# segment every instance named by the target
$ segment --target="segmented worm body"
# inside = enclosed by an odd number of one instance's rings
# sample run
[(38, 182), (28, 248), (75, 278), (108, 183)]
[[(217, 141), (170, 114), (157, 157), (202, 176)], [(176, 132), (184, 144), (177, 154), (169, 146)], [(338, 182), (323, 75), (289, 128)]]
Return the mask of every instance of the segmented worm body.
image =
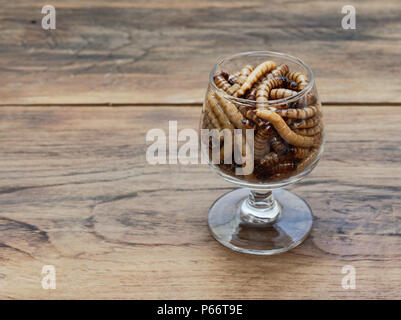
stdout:
[(292, 123), (292, 128), (295, 129), (300, 129), (311, 128), (319, 124), (320, 120), (320, 116), (316, 115), (313, 117), (308, 119), (298, 120), (297, 121)]
[(247, 110), (246, 113), (246, 118), (250, 119), (251, 120), (259, 126), (259, 127), (265, 125), (266, 123), (266, 122), (256, 116), (256, 114), (251, 110)]
[(300, 135), (307, 136), (314, 136), (322, 132), (322, 126), (319, 124), (315, 126), (310, 128), (298, 129), (294, 129), (294, 132)]
[(283, 119), (285, 120), (286, 124), (292, 128), (292, 124), (296, 121), (296, 119), (286, 118), (287, 119)]
[(277, 67), (274, 61), (265, 61), (257, 66), (251, 73), (247, 78), (245, 82), (244, 82), (239, 90), (235, 92), (235, 96), (238, 97), (242, 97), (245, 93), (247, 91), (264, 75)]
[(240, 74), (233, 86), (232, 86), (228, 92), (231, 95), (236, 95), (239, 90), (241, 87), (247, 80), (250, 74), (254, 71), (253, 66), (249, 65), (246, 65), (245, 67), (241, 69)]
[(283, 77), (274, 77), (276, 78), (271, 78), (265, 81), (264, 81), (258, 86), (256, 94), (256, 101), (259, 102), (264, 102), (268, 101), (270, 92), (272, 89), (281, 86), (284, 82)]
[(317, 156), (319, 152), (319, 149), (317, 148), (313, 148), (307, 157), (302, 160), (302, 161), (298, 163), (297, 168), (297, 173), (304, 171), (307, 167), (308, 167), (315, 161)]
[(240, 76), (246, 77), (245, 78), (245, 80), (240, 79), (242, 80), (239, 81), (243, 83), (245, 82), (247, 77), (253, 72), (254, 68), (252, 65), (247, 65), (241, 69), (240, 72)]
[(230, 75), (226, 72), (225, 71), (221, 71), (220, 73), (227, 81)]
[(254, 158), (255, 160), (259, 160), (263, 158), (263, 157), (266, 153), (268, 149), (268, 144), (267, 142), (269, 137), (272, 133), (272, 129), (270, 125), (266, 125), (264, 126), (259, 128), (256, 133), (254, 137)]
[(256, 100), (256, 97), (257, 87), (255, 87), (251, 89), (246, 97), (246, 99), (251, 100)]
[(320, 107), (318, 103), (317, 105), (317, 98), (313, 95), (309, 93), (307, 95), (301, 98), (297, 101), (292, 103), (291, 106), (293, 108), (304, 108), (310, 105), (314, 105), (319, 109)]
[(307, 104), (310, 105), (316, 104), (317, 100), (316, 96), (312, 94), (309, 92), (307, 95)]
[(288, 173), (296, 169), (296, 165), (294, 162), (290, 161), (286, 161), (277, 164), (271, 167), (270, 170), (272, 174), (277, 174)]
[(280, 162), (280, 161), (283, 157), (284, 156), (279, 156), (278, 154), (274, 152), (271, 152), (266, 155), (260, 160), (260, 164), (261, 164), (266, 167), (270, 167)]
[(296, 82), (292, 80), (288, 80), (290, 79), (286, 78), (286, 82), (284, 83), (284, 87), (291, 90), (296, 90), (294, 91), (298, 90), (298, 86), (297, 82)]
[(261, 81), (264, 81), (272, 78), (279, 77), (283, 77), (289, 72), (289, 68), (288, 65), (284, 64), (281, 64), (275, 69), (266, 75), (265, 77), (261, 78)]
[(215, 76), (214, 77), (214, 81), (217, 87), (221, 89), (226, 92), (231, 88), (231, 86), (227, 81), (223, 75), (224, 74), (220, 74)]
[(209, 94), (207, 98), (207, 102), (218, 120), (223, 130), (224, 129), (228, 129), (233, 130), (234, 128), (229, 119), (220, 106), (216, 98), (211, 94)]
[(277, 110), (277, 113), (284, 117), (296, 119), (305, 119), (310, 118), (314, 116), (318, 110), (317, 106), (316, 105), (312, 105), (301, 109), (283, 109)]
[[(217, 129), (220, 133), (223, 128), (220, 123), (214, 112), (211, 109), (210, 105), (206, 105), (204, 120), (202, 128), (205, 129), (205, 128), (210, 130)], [(225, 138), (221, 135), (217, 138), (214, 136), (209, 137), (209, 142), (213, 144), (213, 140), (217, 141), (218, 139), (220, 143), (223, 142), (223, 138)]]
[(290, 144), (300, 147), (310, 147), (316, 144), (317, 141), (315, 137), (311, 137), (303, 136), (299, 135), (292, 131), (281, 117), (276, 113), (270, 110), (256, 110), (256, 115), (261, 118), (271, 123), (282, 138)]
[(286, 98), (294, 95), (297, 94), (297, 91), (292, 90), (283, 88), (278, 88), (280, 89), (272, 89), (270, 92), (270, 99), (272, 100), (276, 100)]
[(292, 80), (296, 82), (297, 84), (297, 88), (299, 91), (304, 89), (308, 84), (308, 81), (306, 77), (302, 74), (298, 72), (290, 72), (285, 76), (290, 80)]
[(303, 159), (307, 157), (308, 157), (311, 152), (312, 149), (310, 148), (292, 147), (290, 149), (291, 153), (294, 157), (296, 159)]
[(213, 127), (219, 130), (219, 131), (223, 129), (218, 119), (215, 114), (211, 108), (209, 101), (206, 102), (205, 111), (206, 117), (210, 122)]
[(245, 119), (246, 117), (247, 119), (246, 113), (247, 115), (247, 111), (252, 109), (253, 111), (253, 108), (246, 106), (238, 106), (238, 109)]
[(277, 136), (277, 134), (273, 134), (270, 140), (270, 144), (272, 149), (279, 155), (283, 155), (287, 153), (288, 153), (288, 148), (283, 142), (280, 137)]
[(231, 75), (230, 74), (228, 78), (228, 82), (230, 85), (234, 85), (237, 80), (240, 76), (241, 75), (241, 71), (239, 71)]
[(218, 93), (217, 92), (216, 96), (219, 103), (224, 112), (234, 126), (238, 128), (244, 128), (242, 121), (244, 118), (243, 116), (235, 105), (222, 96)]
[(256, 129), (257, 126), (256, 125), (253, 121), (248, 119), (244, 119), (243, 121), (242, 119), (242, 122), (245, 128), (248, 129)]

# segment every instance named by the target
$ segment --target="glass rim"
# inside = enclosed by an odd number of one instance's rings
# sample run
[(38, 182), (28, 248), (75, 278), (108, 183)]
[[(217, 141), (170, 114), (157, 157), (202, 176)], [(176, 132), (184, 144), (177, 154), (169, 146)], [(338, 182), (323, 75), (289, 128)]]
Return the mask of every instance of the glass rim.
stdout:
[(223, 90), (217, 87), (214, 78), (217, 68), (227, 61), (232, 60), (235, 58), (243, 56), (259, 55), (263, 56), (278, 57), (286, 59), (303, 67), (307, 70), (308, 74), (309, 82), (307, 86), (296, 94), (292, 96), (280, 99), (261, 102), (258, 104), (265, 105), (279, 105), (289, 103), (300, 99), (310, 91), (314, 84), (314, 75), (312, 70), (309, 65), (302, 60), (294, 56), (287, 54), (278, 52), (270, 51), (265, 51), (252, 51), (242, 52), (225, 57), (221, 59), (215, 64), (210, 73), (209, 77), (209, 81), (214, 89), (220, 93), (225, 99), (229, 100), (233, 100), (239, 103), (247, 105), (253, 105), (258, 102), (254, 100), (247, 99), (235, 97), (230, 95)]

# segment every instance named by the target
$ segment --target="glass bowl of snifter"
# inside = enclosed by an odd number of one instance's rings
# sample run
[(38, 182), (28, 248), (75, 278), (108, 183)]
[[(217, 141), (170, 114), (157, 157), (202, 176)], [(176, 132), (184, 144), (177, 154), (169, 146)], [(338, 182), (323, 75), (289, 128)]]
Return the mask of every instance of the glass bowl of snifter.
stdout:
[(322, 155), (324, 142), (324, 133), (322, 111), (311, 68), (300, 59), (286, 54), (266, 51), (240, 53), (223, 59), (213, 67), (202, 110), (200, 125), (200, 136), (202, 152), (213, 171), (228, 181), (240, 187), (222, 196), (214, 202), (209, 211), (208, 222), (211, 232), (217, 241), (233, 250), (251, 254), (268, 255), (284, 252), (300, 244), (310, 234), (313, 219), (311, 209), (305, 201), (295, 194), (282, 188), (298, 181), (312, 171)]

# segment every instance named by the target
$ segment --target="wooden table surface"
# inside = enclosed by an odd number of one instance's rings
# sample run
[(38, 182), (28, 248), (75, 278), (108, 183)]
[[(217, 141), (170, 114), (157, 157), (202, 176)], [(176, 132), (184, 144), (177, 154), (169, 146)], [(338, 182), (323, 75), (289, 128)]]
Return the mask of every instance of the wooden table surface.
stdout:
[[(57, 30), (46, 31), (41, 28), (41, 9), (48, 1), (0, 1), (0, 151), (0, 298), (83, 298), (166, 299), (375, 298), (401, 298), (401, 94), (401, 2), (397, 0), (344, 3), (328, 1), (163, 1), (52, 0), (57, 12)], [(233, 252), (218, 244), (208, 232), (207, 211), (213, 200), (234, 188), (210, 171), (206, 165), (149, 165), (145, 159), (147, 130), (168, 127), (168, 120), (177, 120), (179, 129), (197, 127), (209, 71), (218, 58), (241, 51), (263, 49), (286, 52), (300, 57), (313, 67), (324, 108), (327, 141), (325, 154), (315, 171), (291, 189), (306, 199), (313, 209), (315, 218), (312, 234), (300, 247), (278, 256), (258, 257)], [(357, 30), (342, 30), (341, 6), (353, 3), (357, 14)], [(41, 285), (43, 265), (53, 265), (56, 269), (57, 290), (44, 290)], [(347, 264), (356, 268), (356, 288), (347, 290), (342, 287), (342, 270)]]

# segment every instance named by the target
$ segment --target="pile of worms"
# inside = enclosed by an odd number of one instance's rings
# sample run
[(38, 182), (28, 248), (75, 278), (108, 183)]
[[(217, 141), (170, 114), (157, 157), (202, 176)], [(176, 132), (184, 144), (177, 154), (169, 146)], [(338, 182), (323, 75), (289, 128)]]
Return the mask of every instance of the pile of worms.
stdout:
[[(234, 129), (254, 129), (253, 153), (254, 171), (251, 175), (241, 177), (235, 176), (235, 169), (238, 164), (225, 164), (222, 160), (219, 165), (222, 171), (235, 177), (253, 182), (260, 182), (279, 181), (301, 173), (306, 169), (316, 160), (322, 143), (323, 129), (321, 106), (314, 92), (315, 88), (304, 90), (309, 85), (309, 78), (300, 72), (291, 72), (286, 64), (277, 65), (274, 61), (266, 61), (256, 66), (247, 65), (237, 72), (230, 74), (223, 71), (215, 75), (213, 79), (216, 88), (209, 86), (204, 105), (202, 124), (202, 128), (222, 130), (227, 129), (233, 132)], [(247, 140), (243, 138), (242, 150), (247, 147)], [(225, 149), (223, 144), (221, 151)]]

